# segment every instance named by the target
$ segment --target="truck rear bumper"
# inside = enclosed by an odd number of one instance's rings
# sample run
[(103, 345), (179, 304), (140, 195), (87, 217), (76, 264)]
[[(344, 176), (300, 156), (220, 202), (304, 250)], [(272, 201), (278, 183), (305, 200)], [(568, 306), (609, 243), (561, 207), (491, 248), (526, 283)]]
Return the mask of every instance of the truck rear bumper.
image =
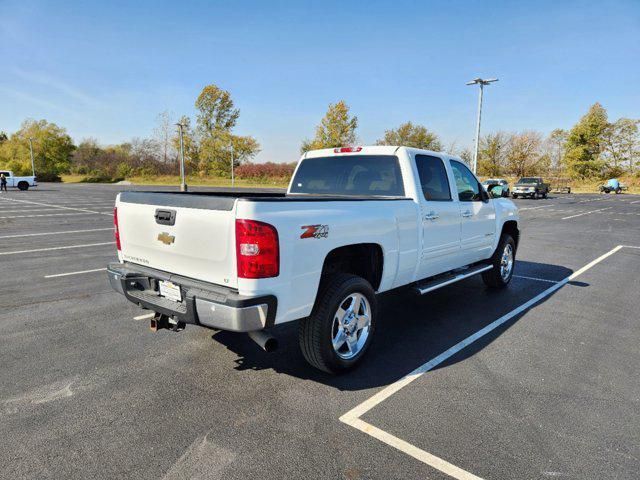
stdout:
[[(272, 295), (253, 297), (242, 296), (232, 289), (199, 281), (138, 265), (124, 262), (108, 264), (108, 276), (112, 288), (132, 302), (144, 308), (173, 317), (180, 321), (216, 329), (240, 332), (256, 331), (273, 325), (277, 306), (277, 298)], [(169, 281), (180, 287), (183, 301), (178, 302), (159, 295), (158, 289), (159, 281)]]

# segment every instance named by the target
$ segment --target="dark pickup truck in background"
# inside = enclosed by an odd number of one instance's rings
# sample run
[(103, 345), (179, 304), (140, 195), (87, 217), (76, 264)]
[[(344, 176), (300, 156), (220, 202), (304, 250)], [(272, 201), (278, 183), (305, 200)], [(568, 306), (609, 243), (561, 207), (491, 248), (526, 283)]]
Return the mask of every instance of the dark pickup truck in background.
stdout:
[(515, 198), (521, 197), (540, 198), (547, 198), (550, 189), (550, 185), (544, 182), (541, 177), (524, 177), (519, 179), (512, 189), (512, 197)]

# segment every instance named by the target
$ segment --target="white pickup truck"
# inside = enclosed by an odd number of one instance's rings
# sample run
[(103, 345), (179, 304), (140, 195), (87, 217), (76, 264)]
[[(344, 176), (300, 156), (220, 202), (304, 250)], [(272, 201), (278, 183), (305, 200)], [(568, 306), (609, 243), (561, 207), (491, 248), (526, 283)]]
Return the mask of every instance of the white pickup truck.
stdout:
[(37, 186), (37, 180), (35, 176), (28, 176), (18, 177), (14, 176), (13, 171), (4, 170), (0, 170), (0, 174), (4, 174), (7, 180), (7, 187), (15, 187), (23, 191), (28, 190), (29, 187), (33, 187)]
[(304, 356), (313, 366), (333, 374), (347, 370), (359, 362), (370, 345), (379, 321), (376, 294), (407, 285), (422, 294), (479, 273), (488, 287), (506, 287), (513, 274), (519, 235), (517, 208), (498, 191), (487, 191), (461, 160), (450, 155), (404, 147), (374, 146), (317, 150), (306, 153), (299, 162), (286, 193), (230, 192), (168, 193), (164, 192), (123, 192), (117, 196), (114, 219), (119, 262), (107, 266), (111, 286), (130, 301), (155, 312), (150, 328), (180, 330), (187, 324), (247, 333), (267, 351), (278, 344), (265, 328), (299, 319), (299, 342)]

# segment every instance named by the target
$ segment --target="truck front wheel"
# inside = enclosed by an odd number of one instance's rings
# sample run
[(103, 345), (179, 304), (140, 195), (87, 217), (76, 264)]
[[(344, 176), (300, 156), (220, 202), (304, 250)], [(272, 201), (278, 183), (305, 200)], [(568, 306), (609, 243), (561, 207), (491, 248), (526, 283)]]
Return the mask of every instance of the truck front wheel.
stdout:
[(501, 238), (497, 248), (489, 262), (493, 265), (492, 269), (482, 273), (482, 278), (485, 284), (492, 288), (505, 288), (511, 280), (515, 266), (516, 248), (515, 241), (510, 235), (505, 233)]
[(374, 290), (366, 280), (358, 276), (347, 274), (336, 274), (322, 282), (321, 291), (311, 314), (308, 318), (301, 320), (299, 326), (299, 344), (305, 358), (312, 366), (329, 373), (342, 373), (355, 367), (364, 356), (371, 343), (375, 330), (377, 315), (377, 302)]

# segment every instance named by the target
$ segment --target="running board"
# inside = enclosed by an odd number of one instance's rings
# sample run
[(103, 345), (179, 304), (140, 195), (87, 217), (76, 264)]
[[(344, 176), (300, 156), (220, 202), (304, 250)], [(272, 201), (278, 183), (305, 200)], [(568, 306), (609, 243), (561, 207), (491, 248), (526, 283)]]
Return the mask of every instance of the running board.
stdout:
[(420, 284), (415, 287), (418, 292), (422, 295), (440, 288), (462, 280), (485, 271), (492, 269), (493, 265), (479, 265), (477, 266), (471, 267), (463, 272), (449, 276), (443, 279), (442, 277)]

